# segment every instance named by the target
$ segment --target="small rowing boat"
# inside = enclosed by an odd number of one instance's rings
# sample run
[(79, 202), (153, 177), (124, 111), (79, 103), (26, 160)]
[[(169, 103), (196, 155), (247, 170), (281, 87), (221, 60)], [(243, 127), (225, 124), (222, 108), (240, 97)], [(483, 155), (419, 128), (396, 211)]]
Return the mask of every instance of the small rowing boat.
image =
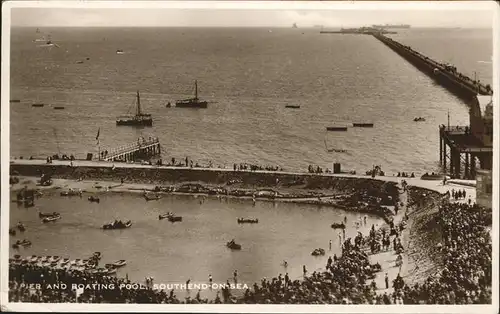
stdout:
[(126, 263), (127, 265), (126, 260), (119, 260), (111, 264), (114, 265), (112, 266), (119, 268), (117, 267), (122, 267), (126, 265)]
[(347, 131), (347, 129), (349, 128), (340, 126), (338, 127), (326, 127), (326, 130), (329, 131)]
[(374, 127), (374, 124), (372, 123), (353, 123), (353, 127), (361, 127), (370, 128)]
[(43, 223), (54, 222), (60, 219), (61, 219), (61, 215), (56, 215), (54, 216), (46, 217), (42, 219), (42, 221)]

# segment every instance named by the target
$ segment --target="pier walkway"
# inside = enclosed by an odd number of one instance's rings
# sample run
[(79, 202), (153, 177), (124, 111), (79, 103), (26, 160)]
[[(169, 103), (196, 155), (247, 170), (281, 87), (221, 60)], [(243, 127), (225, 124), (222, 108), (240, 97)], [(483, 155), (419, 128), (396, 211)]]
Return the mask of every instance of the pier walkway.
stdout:
[(493, 91), (489, 85), (485, 85), (478, 81), (474, 80), (463, 74), (457, 71), (456, 67), (438, 62), (414, 50), (410, 47), (402, 44), (380, 33), (373, 33), (372, 35), (387, 46), (416, 67), (453, 93), (465, 100), (471, 100), (472, 97), (478, 95), (492, 95)]
[(161, 150), (160, 143), (158, 138), (148, 138), (150, 139), (139, 138), (137, 142), (127, 145), (119, 147), (108, 152), (109, 151), (100, 152), (99, 160), (108, 161), (134, 161), (137, 157), (146, 156), (153, 156), (159, 154)]

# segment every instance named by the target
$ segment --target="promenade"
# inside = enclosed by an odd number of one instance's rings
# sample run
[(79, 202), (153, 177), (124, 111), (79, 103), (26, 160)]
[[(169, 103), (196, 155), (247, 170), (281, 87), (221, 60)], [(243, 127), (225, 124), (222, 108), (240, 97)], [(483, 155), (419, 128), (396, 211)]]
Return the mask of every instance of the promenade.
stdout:
[[(76, 168), (80, 167), (114, 169), (155, 169), (176, 170), (200, 172), (244, 173), (257, 175), (262, 174), (271, 174), (295, 176), (314, 177), (329, 177), (348, 178), (371, 179), (371, 176), (365, 175), (356, 175), (344, 173), (339, 174), (327, 173), (317, 173), (297, 172), (281, 171), (253, 170), (235, 170), (227, 168), (207, 168), (168, 166), (145, 165), (136, 163), (125, 163), (98, 161), (75, 160), (71, 161), (53, 160), (51, 164), (47, 164), (45, 160), (35, 160), (17, 159), (9, 161), (12, 169), (12, 165), (19, 165), (39, 167), (45, 166), (50, 167), (71, 167)], [(408, 185), (432, 190), (443, 194), (455, 187), (465, 188), (469, 195), (475, 195), (475, 180), (455, 180), (444, 186), (442, 180), (423, 180), (419, 178), (405, 178), (394, 176), (377, 176), (372, 179), (383, 181), (400, 183), (404, 178)]]

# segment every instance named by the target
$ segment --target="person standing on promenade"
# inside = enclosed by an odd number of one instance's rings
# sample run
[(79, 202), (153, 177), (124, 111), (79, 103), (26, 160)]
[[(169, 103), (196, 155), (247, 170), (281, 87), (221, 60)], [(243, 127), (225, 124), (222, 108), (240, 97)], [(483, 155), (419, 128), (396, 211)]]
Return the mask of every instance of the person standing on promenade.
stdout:
[(331, 252), (332, 246), (332, 242), (330, 239), (329, 244), (329, 249)]
[(385, 276), (385, 286), (387, 290), (389, 287), (389, 282), (388, 273), (386, 273)]
[(304, 277), (306, 275), (307, 271), (306, 267), (307, 266), (303, 265), (303, 271)]
[(237, 278), (238, 274), (236, 269), (233, 274), (233, 278), (235, 283), (237, 283)]
[(209, 274), (209, 282), (210, 286), (212, 286), (213, 280), (212, 276), (213, 275)]

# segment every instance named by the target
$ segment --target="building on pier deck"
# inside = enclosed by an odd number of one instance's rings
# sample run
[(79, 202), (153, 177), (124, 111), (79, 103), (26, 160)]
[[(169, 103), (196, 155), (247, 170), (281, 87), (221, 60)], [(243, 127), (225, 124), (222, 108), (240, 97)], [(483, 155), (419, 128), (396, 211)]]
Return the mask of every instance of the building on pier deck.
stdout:
[(469, 104), (470, 109), (469, 112), (469, 126), (440, 126), (440, 162), (443, 167), (444, 171), (448, 172), (453, 178), (462, 178), (471, 179), (476, 178), (477, 172), (477, 162), (479, 162), (479, 168), (487, 172), (492, 170), (493, 158), (493, 109), (492, 96), (487, 96), (477, 95), (473, 101)]

